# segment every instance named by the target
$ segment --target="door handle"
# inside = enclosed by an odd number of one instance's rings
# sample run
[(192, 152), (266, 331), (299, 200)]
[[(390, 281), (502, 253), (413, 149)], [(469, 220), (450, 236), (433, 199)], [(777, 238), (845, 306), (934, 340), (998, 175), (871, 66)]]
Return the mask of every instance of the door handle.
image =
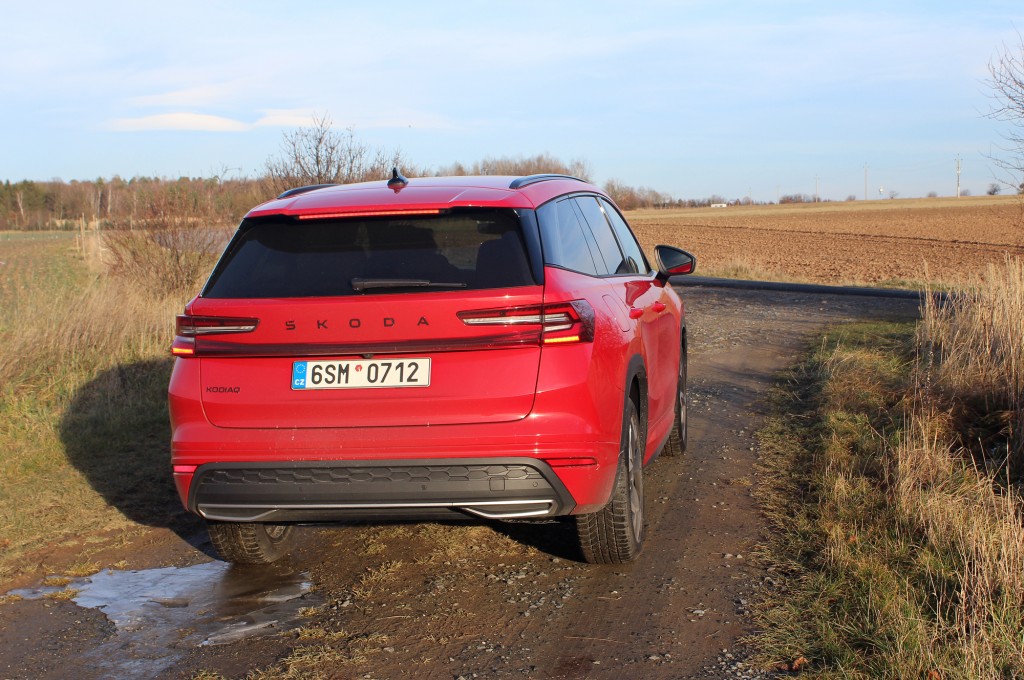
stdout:
[(638, 319), (643, 316), (644, 310), (641, 308), (630, 307), (629, 314), (630, 319)]
[(661, 302), (654, 302), (651, 306), (652, 310), (657, 313), (663, 312), (666, 308), (665, 304)]

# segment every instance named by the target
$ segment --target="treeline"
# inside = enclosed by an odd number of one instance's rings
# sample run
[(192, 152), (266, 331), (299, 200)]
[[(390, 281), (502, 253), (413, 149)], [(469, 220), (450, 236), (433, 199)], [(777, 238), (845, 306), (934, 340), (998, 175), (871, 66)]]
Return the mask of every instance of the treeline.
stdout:
[(201, 219), (211, 225), (231, 225), (254, 205), (267, 198), (262, 181), (250, 179), (220, 180), (216, 178), (184, 178), (176, 179), (139, 177), (126, 180), (116, 176), (109, 180), (101, 178), (93, 181), (4, 182), (0, 187), (0, 229), (69, 229), (82, 227), (129, 228), (146, 228), (156, 221), (186, 223)]
[[(392, 167), (400, 167), (408, 177), (455, 175), (525, 175), (543, 173), (567, 174), (591, 181), (591, 172), (587, 162), (577, 159), (565, 162), (546, 153), (517, 157), (489, 157), (466, 166), (460, 162), (430, 170), (413, 164), (396, 151), (372, 147), (359, 140), (350, 129), (341, 131), (334, 129), (328, 116), (313, 117), (311, 126), (284, 132), (279, 154), (269, 157), (258, 177), (227, 179), (222, 177), (173, 179), (150, 177), (99, 179), (92, 181), (5, 181), (0, 187), (0, 229), (64, 229), (83, 228), (163, 230), (194, 226), (219, 227), (231, 226), (254, 205), (270, 199), (289, 188), (312, 184), (357, 182), (386, 178)], [(603, 188), (623, 210), (671, 207), (704, 207), (715, 204), (741, 204), (715, 196), (704, 199), (677, 199), (648, 187), (632, 187), (612, 178)]]
[[(98, 178), (92, 181), (7, 181), (0, 185), (0, 229), (23, 230), (96, 228), (115, 229), (147, 228), (170, 223), (186, 224), (199, 221), (211, 226), (232, 226), (252, 207), (277, 195), (280, 189), (307, 183), (300, 179), (287, 185), (264, 177), (238, 179), (137, 177), (126, 180), (116, 176), (111, 179)], [(454, 164), (429, 173), (406, 171), (410, 176), (487, 174), (518, 175), (553, 172), (589, 179), (586, 166), (578, 160), (566, 165), (542, 155), (523, 159), (496, 158), (483, 160), (471, 165)], [(642, 208), (708, 205), (710, 200), (678, 202), (666, 195), (647, 188), (634, 188), (612, 179), (603, 188), (623, 210)]]
[[(184, 177), (177, 179), (138, 177), (126, 180), (116, 176), (110, 179), (99, 178), (93, 181), (4, 182), (0, 187), (0, 229), (24, 230), (94, 228), (129, 229), (180, 224), (203, 223), (209, 226), (232, 226), (252, 207), (277, 195), (283, 189), (314, 182), (298, 178), (291, 182), (269, 177), (233, 179)], [(433, 175), (521, 175), (551, 172), (576, 176), (589, 181), (590, 172), (585, 163), (577, 160), (567, 164), (543, 154), (526, 158), (490, 158), (468, 165), (457, 163), (431, 171), (404, 170), (411, 177)], [(750, 199), (729, 200), (717, 195), (699, 199), (679, 199), (647, 187), (632, 187), (612, 178), (602, 187), (622, 210), (653, 208), (700, 208), (715, 205), (750, 205)], [(383, 178), (387, 175), (379, 172), (361, 176), (353, 181)], [(804, 202), (787, 196), (779, 202)], [(810, 203), (810, 197), (800, 197)]]

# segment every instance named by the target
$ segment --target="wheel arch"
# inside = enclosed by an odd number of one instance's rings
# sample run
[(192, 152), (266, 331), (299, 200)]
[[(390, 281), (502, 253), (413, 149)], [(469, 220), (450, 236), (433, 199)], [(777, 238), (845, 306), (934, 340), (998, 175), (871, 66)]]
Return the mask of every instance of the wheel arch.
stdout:
[(647, 427), (649, 411), (647, 374), (646, 367), (641, 356), (636, 353), (630, 360), (627, 366), (624, 395), (622, 409), (619, 414), (619, 421), (622, 422), (627, 400), (632, 401), (636, 407), (641, 429), (641, 442), (647, 442)]

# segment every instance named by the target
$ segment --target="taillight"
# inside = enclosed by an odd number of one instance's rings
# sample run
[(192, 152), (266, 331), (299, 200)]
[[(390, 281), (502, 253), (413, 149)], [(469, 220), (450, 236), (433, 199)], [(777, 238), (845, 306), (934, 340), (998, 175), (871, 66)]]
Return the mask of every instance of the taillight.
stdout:
[(199, 316), (184, 314), (176, 316), (176, 330), (171, 352), (175, 356), (185, 357), (194, 355), (196, 350), (195, 340), (197, 336), (245, 333), (254, 331), (258, 325), (258, 319), (225, 317)]
[(535, 306), (478, 310), (459, 312), (458, 317), (468, 326), (504, 326), (526, 330), (532, 327), (540, 327), (542, 344), (550, 344), (580, 342), (592, 342), (594, 335), (594, 310), (586, 300), (576, 300), (570, 302)]

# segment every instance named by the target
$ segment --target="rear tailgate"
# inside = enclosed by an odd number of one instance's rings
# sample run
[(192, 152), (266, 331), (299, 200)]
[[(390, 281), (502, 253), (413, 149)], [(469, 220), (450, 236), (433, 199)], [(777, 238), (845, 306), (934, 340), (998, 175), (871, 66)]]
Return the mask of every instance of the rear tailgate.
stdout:
[(494, 307), (496, 297), (510, 308), (533, 307), (542, 303), (541, 285), (496, 291), (444, 292), (309, 299), (222, 300), (199, 298), (190, 307), (193, 317), (257, 319), (256, 328), (250, 332), (195, 337), (195, 360), (200, 362), (203, 407), (211, 423), (226, 428), (299, 428), (433, 425), (510, 421), (526, 417), (532, 408), (540, 357), (540, 333), (538, 327), (469, 326), (458, 313)]

